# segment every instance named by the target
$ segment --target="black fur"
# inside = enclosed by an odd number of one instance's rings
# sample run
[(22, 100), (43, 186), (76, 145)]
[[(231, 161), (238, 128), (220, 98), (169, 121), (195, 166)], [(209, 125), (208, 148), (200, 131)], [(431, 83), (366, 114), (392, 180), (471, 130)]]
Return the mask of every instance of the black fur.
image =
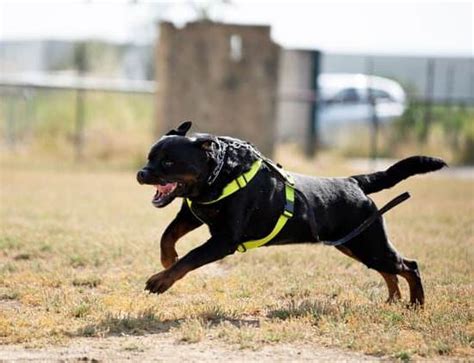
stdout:
[(385, 171), (376, 172), (371, 174), (356, 175), (352, 176), (358, 183), (365, 194), (370, 194), (378, 192), (384, 189), (390, 188), (397, 184), (401, 181), (411, 176), (435, 171), (447, 166), (447, 165), (442, 159), (423, 156), (413, 156), (402, 160), (390, 167)]
[[(184, 124), (161, 139), (152, 147), (147, 165), (136, 175), (141, 184), (178, 185), (172, 192), (166, 195), (154, 206), (163, 207), (177, 197), (187, 197), (193, 201), (193, 212), (184, 201), (181, 210), (165, 231), (161, 240), (161, 260), (165, 270), (152, 276), (148, 281), (146, 287), (150, 292), (163, 293), (176, 281), (192, 270), (233, 253), (242, 242), (263, 237), (270, 233), (282, 212), (285, 202), (284, 181), (274, 169), (265, 164), (248, 186), (214, 204), (200, 204), (218, 198), (224, 186), (249, 169), (258, 156), (248, 148), (235, 146), (245, 144), (232, 138), (201, 134), (194, 137), (185, 137), (191, 124)], [(291, 173), (295, 180), (295, 213), (282, 230), (267, 246), (283, 244), (337, 240), (352, 231), (377, 210), (376, 204), (366, 195), (392, 186), (412, 175), (436, 170), (446, 165), (441, 159), (418, 156), (402, 160), (383, 172), (342, 178), (320, 178)], [(416, 262), (402, 257), (388, 240), (381, 217), (359, 235), (345, 244), (336, 248), (382, 274), (389, 289), (389, 301), (400, 297), (396, 276), (401, 275), (409, 281), (412, 304), (424, 304), (424, 295), (421, 279)], [(208, 226), (211, 236), (209, 240), (178, 260), (174, 245), (180, 237), (204, 223)], [(227, 146), (223, 166), (216, 180), (209, 186), (208, 177), (218, 163), (218, 151)]]

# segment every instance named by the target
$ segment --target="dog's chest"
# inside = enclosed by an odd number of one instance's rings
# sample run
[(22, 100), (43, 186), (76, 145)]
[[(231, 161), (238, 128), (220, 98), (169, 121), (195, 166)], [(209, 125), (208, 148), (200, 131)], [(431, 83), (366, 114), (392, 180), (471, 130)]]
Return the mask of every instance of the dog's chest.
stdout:
[(191, 211), (196, 218), (207, 225), (212, 226), (219, 222), (221, 218), (222, 213), (220, 208), (215, 206), (211, 206), (201, 205), (197, 206), (193, 205)]

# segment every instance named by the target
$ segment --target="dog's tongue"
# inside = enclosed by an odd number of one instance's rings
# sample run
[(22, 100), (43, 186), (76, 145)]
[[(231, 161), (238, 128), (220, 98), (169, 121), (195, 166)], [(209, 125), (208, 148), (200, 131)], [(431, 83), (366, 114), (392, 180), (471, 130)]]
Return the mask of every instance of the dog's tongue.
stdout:
[(158, 192), (161, 194), (167, 194), (171, 192), (175, 188), (177, 183), (176, 182), (174, 183), (169, 183), (165, 185), (156, 185), (157, 191)]
[(155, 185), (156, 189), (156, 192), (153, 198), (152, 203), (157, 207), (161, 207), (161, 203), (165, 200), (167, 196), (175, 190), (177, 186), (176, 182), (172, 183), (170, 183), (163, 185)]
[(157, 184), (156, 188), (160, 193), (167, 194), (173, 190), (176, 186), (176, 183), (167, 183), (169, 184), (161, 185)]

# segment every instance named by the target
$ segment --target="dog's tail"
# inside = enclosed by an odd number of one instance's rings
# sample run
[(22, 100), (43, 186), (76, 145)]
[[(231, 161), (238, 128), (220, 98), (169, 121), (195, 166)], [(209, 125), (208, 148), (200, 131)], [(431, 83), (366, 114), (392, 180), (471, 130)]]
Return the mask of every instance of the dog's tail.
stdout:
[(365, 194), (375, 193), (392, 187), (401, 181), (413, 175), (426, 173), (438, 170), (448, 165), (442, 160), (442, 159), (424, 156), (412, 156), (396, 163), (384, 171), (381, 171), (370, 174), (364, 174), (352, 176), (351, 178), (355, 179)]

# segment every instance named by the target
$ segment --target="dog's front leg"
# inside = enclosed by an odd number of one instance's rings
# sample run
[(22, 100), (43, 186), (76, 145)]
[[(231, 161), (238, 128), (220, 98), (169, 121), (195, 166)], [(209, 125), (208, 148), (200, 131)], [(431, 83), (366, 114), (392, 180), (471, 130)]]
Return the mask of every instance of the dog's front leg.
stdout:
[(147, 282), (145, 289), (153, 293), (161, 294), (170, 288), (175, 282), (183, 277), (189, 272), (208, 263), (221, 259), (230, 254), (234, 253), (236, 249), (232, 244), (228, 244), (226, 239), (211, 237), (207, 242), (191, 251), (169, 268), (150, 277)]
[(183, 203), (182, 208), (175, 218), (168, 226), (162, 236), (160, 244), (161, 254), (161, 262), (164, 268), (167, 268), (177, 261), (178, 256), (175, 247), (176, 242), (184, 235), (202, 225), (203, 223), (196, 218), (190, 211), (185, 202)]

